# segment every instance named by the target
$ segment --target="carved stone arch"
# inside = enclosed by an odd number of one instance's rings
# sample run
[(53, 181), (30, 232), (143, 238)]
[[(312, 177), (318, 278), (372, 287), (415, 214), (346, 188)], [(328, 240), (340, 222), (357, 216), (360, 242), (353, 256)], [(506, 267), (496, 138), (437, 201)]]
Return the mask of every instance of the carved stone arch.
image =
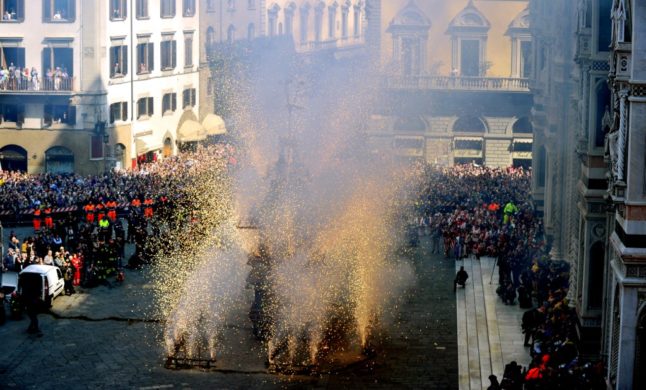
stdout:
[(28, 168), (28, 153), (26, 149), (18, 145), (13, 144), (9, 144), (4, 146), (0, 148), (0, 156), (3, 156), (0, 159), (0, 164), (3, 170), (14, 171), (27, 172)]
[(74, 173), (74, 153), (69, 148), (62, 146), (54, 146), (45, 151), (45, 160), (46, 172), (51, 173)]
[(474, 5), (472, 1), (470, 1), (465, 8), (453, 18), (449, 25), (449, 34), (453, 31), (466, 29), (471, 30), (480, 30), (489, 31), (491, 24), (482, 12)]
[(430, 126), (427, 120), (422, 116), (400, 116), (394, 121), (393, 127), (395, 131), (412, 132), (425, 132), (429, 130)]
[[(605, 78), (601, 78), (595, 83), (594, 90), (594, 103), (591, 108), (593, 116), (594, 129), (595, 133), (590, 135), (590, 138), (596, 147), (603, 147), (604, 145), (606, 133), (603, 128), (604, 116), (607, 108), (610, 117), (606, 120), (612, 120), (615, 116), (613, 112), (612, 101), (611, 97), (612, 93)], [(609, 131), (615, 129), (607, 129)], [(617, 117), (619, 113), (617, 112)]]
[(527, 116), (518, 118), (511, 123), (507, 130), (508, 133), (511, 129), (511, 133), (529, 134), (533, 134), (533, 127), (529, 118)]
[(520, 32), (528, 31), (530, 27), (530, 13), (529, 8), (526, 8), (518, 14), (512, 21), (508, 26), (506, 34), (511, 36), (513, 33)]
[(590, 250), (588, 276), (588, 294), (587, 305), (589, 309), (601, 309), (603, 298), (604, 263), (605, 255), (605, 245), (603, 241), (596, 241), (591, 245)]
[(402, 9), (401, 9), (391, 21), (389, 25), (389, 30), (391, 30), (398, 27), (417, 28), (427, 31), (431, 26), (431, 21), (428, 17), (414, 2), (411, 2)]
[(479, 117), (473, 116), (462, 116), (455, 119), (451, 126), (452, 132), (455, 133), (488, 133), (488, 128), (487, 124), (485, 120)]

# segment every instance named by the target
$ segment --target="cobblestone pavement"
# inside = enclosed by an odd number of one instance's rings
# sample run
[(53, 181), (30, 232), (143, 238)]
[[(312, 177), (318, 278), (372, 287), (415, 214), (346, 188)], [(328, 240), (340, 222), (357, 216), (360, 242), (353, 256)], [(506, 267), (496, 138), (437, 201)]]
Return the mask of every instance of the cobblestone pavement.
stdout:
[[(376, 357), (336, 373), (314, 377), (304, 376), (287, 377), (270, 374), (256, 362), (226, 371), (168, 370), (163, 367), (164, 353), (158, 340), (162, 325), (146, 318), (147, 294), (151, 287), (146, 271), (127, 272), (126, 283), (111, 289), (103, 286), (56, 299), (50, 314), (39, 315), (43, 337), (28, 335), (25, 331), (29, 320), (11, 321), (0, 327), (0, 389), (36, 388), (41, 389), (128, 388), (151, 389), (178, 388), (260, 389), (265, 388), (420, 388), (458, 389), (456, 302), (451, 283), (454, 271), (454, 262), (428, 253), (426, 241), (415, 251), (411, 259), (418, 278), (399, 309), (394, 328), (390, 329)], [(244, 324), (236, 331), (240, 336), (239, 356), (247, 360), (254, 349), (250, 325)]]

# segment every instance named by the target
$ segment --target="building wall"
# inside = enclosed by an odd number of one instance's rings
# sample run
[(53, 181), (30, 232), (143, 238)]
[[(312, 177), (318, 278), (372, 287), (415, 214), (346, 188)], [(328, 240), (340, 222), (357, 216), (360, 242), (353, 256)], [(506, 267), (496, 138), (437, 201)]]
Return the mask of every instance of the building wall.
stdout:
[[(74, 151), (76, 172), (87, 173), (115, 165), (115, 145), (119, 144), (125, 147), (124, 159), (118, 163), (123, 167), (131, 166), (129, 160), (137, 157), (135, 138), (144, 135), (151, 144), (162, 145), (165, 138), (170, 138), (174, 147), (179, 127), (184, 120), (199, 118), (199, 98), (194, 108), (182, 109), (182, 94), (185, 89), (194, 88), (200, 97), (200, 35), (199, 1), (195, 2), (194, 16), (183, 16), (183, 1), (177, 0), (174, 18), (160, 18), (160, 2), (148, 1), (148, 18), (136, 17), (135, 1), (127, 1), (127, 16), (121, 20), (112, 20), (110, 2), (83, 2), (76, 0), (76, 17), (73, 23), (45, 23), (43, 19), (41, 2), (26, 2), (25, 21), (18, 23), (1, 23), (0, 27), (11, 26), (11, 29), (0, 29), (0, 40), (6, 41), (21, 37), (27, 66), (42, 64), (42, 50), (47, 44), (56, 47), (69, 47), (73, 49), (73, 88), (68, 91), (0, 91), (0, 104), (19, 101), (26, 107), (22, 126), (9, 122), (0, 125), (0, 139), (7, 140), (15, 128), (22, 128), (22, 132), (15, 133), (19, 138), (13, 144), (29, 145), (30, 156), (38, 156), (28, 166), (30, 172), (43, 172), (45, 165), (43, 159), (48, 146), (63, 145)], [(116, 102), (126, 102), (128, 109), (128, 117), (106, 125), (107, 142), (104, 146), (105, 158), (90, 160), (90, 137), (103, 136), (95, 131), (97, 123), (110, 121), (109, 106)], [(76, 108), (75, 125), (55, 124), (45, 127), (43, 109), (46, 104), (68, 105)], [(145, 35), (154, 46), (154, 69), (146, 74), (137, 74), (138, 68), (136, 46)], [(176, 42), (176, 68), (168, 71), (161, 71), (161, 42), (167, 33), (174, 33), (173, 38)], [(114, 65), (110, 57), (111, 46), (127, 45), (128, 73), (120, 77), (111, 77), (110, 72)], [(148, 118), (137, 118), (137, 98), (149, 96), (154, 98), (154, 114)], [(173, 112), (162, 113), (162, 96), (170, 92), (176, 93), (177, 109)], [(185, 36), (192, 33), (192, 65), (185, 66)], [(45, 71), (38, 66), (41, 80), (45, 80)]]
[[(506, 34), (508, 26), (513, 19), (527, 7), (528, 1), (488, 1), (478, 0), (472, 2), (491, 23), (491, 28), (488, 33), (486, 52), (486, 59), (491, 62), (491, 66), (486, 75), (493, 77), (510, 77), (512, 73), (512, 52), (511, 39)], [(447, 33), (451, 20), (473, 0), (415, 0), (415, 4), (428, 16), (432, 24), (429, 33), (428, 59), (429, 72), (445, 75), (449, 75), (451, 71), (452, 44)], [(382, 31), (386, 30), (391, 20), (411, 0), (391, 0), (383, 2), (382, 19)], [(387, 64), (391, 62), (393, 50), (393, 42), (389, 37), (385, 37), (382, 42), (383, 61)]]
[[(196, 88), (196, 96), (199, 96), (199, 44), (200, 40), (199, 17), (199, 1), (195, 1), (196, 9), (193, 17), (183, 17), (183, 1), (177, 1), (175, 16), (171, 18), (160, 18), (160, 2), (148, 1), (149, 19), (132, 18), (136, 12), (132, 2), (128, 2), (131, 8), (126, 19), (122, 21), (107, 21), (102, 37), (101, 46), (106, 52), (101, 61), (101, 73), (107, 75), (108, 95), (107, 107), (114, 102), (129, 102), (129, 118), (125, 121), (117, 121), (116, 124), (131, 123), (133, 137), (138, 137), (143, 133), (156, 144), (163, 144), (163, 140), (170, 137), (173, 144), (177, 141), (177, 131), (185, 114), (182, 101), (184, 89)], [(126, 76), (109, 78), (111, 67), (109, 49), (122, 42), (129, 47), (129, 71)], [(139, 68), (136, 47), (143, 36), (150, 36), (146, 41), (154, 44), (154, 69), (147, 74), (137, 74)], [(176, 41), (176, 67), (171, 70), (161, 70), (161, 42), (172, 33), (172, 39)], [(138, 118), (137, 101), (144, 97), (153, 97), (154, 104), (153, 115), (147, 118)], [(177, 109), (173, 112), (162, 113), (162, 100), (165, 93), (176, 93)], [(187, 66), (185, 56), (185, 33), (192, 33), (192, 65)], [(128, 145), (128, 155), (132, 158), (137, 158), (137, 153), (133, 139)], [(186, 109), (193, 111), (193, 117), (197, 118), (199, 111), (199, 103), (195, 107)], [(109, 15), (109, 4), (104, 4), (106, 15)], [(110, 114), (106, 110), (105, 119)]]

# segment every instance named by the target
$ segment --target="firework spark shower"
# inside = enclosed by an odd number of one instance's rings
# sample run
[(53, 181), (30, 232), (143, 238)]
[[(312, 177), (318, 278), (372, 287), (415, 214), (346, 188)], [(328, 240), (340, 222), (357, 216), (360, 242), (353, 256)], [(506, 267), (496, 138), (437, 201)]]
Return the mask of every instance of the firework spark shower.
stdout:
[[(366, 350), (377, 332), (387, 331), (395, 307), (414, 278), (412, 268), (399, 253), (406, 192), (414, 178), (400, 171), (398, 166), (371, 153), (362, 140), (361, 133), (365, 126), (367, 108), (377, 98), (368, 73), (353, 74), (357, 66), (324, 68), (287, 61), (290, 56), (273, 56), (257, 60), (262, 66), (249, 71), (250, 88), (242, 88), (227, 98), (238, 103), (230, 118), (235, 122), (240, 165), (232, 170), (219, 165), (198, 175), (200, 184), (187, 192), (201, 210), (197, 224), (204, 233), (187, 245), (179, 245), (166, 257), (158, 260), (157, 272), (166, 274), (177, 266), (182, 270), (170, 285), (182, 293), (169, 299), (169, 288), (163, 280), (157, 285), (158, 308), (166, 320), (165, 341), (168, 353), (173, 354), (181, 343), (187, 355), (207, 352), (214, 359), (220, 353), (225, 326), (243, 326), (229, 321), (248, 321), (248, 317), (233, 314), (255, 307), (262, 317), (262, 350), (270, 364), (313, 365), (341, 350)], [(253, 225), (255, 233), (242, 232), (239, 225)], [(264, 264), (250, 275), (254, 261)], [(255, 294), (244, 293), (255, 288)]]

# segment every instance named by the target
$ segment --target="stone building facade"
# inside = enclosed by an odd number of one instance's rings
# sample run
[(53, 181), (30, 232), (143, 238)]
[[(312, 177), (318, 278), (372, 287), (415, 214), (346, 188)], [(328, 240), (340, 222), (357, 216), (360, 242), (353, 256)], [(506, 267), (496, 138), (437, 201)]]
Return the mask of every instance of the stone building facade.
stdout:
[(392, 153), (402, 158), (422, 159), (437, 164), (474, 163), (502, 167), (515, 165), (529, 167), (531, 163), (532, 127), (529, 120), (531, 101), (528, 76), (533, 64), (527, 3), (476, 2), (468, 0), (447, 3), (434, 0), (430, 2), (409, 1), (396, 10), (391, 3), (384, 9), (383, 16), (391, 18), (384, 31), (391, 37), (391, 44), (383, 47), (390, 52), (390, 57), (385, 59), (384, 103), (373, 115), (368, 126), (370, 139), (374, 150)]
[(643, 388), (646, 384), (645, 364), (646, 358), (646, 228), (644, 163), (646, 131), (643, 117), (645, 112), (643, 50), (640, 39), (646, 35), (646, 8), (638, 2), (629, 0), (601, 0), (559, 1), (531, 0), (530, 11), (537, 64), (532, 87), (535, 98), (532, 119), (535, 131), (533, 196), (538, 207), (543, 210), (547, 232), (551, 238), (553, 258), (567, 260), (572, 266), (570, 295), (579, 317), (579, 331), (584, 356), (604, 358), (607, 369), (607, 382), (612, 389)]
[[(44, 1), (15, 0), (2, 2), (4, 18), (0, 21), (0, 62), (8, 68), (30, 68), (30, 75), (21, 77), (9, 77), (0, 89), (0, 149), (2, 168), (35, 172), (64, 172), (95, 173), (115, 167), (129, 167), (142, 159), (151, 159), (174, 154), (179, 144), (194, 141), (204, 136), (204, 131), (197, 120), (199, 81), (198, 72), (199, 2), (191, 0), (86, 2), (78, 0)], [(37, 79), (31, 76), (32, 71), (39, 73)]]

